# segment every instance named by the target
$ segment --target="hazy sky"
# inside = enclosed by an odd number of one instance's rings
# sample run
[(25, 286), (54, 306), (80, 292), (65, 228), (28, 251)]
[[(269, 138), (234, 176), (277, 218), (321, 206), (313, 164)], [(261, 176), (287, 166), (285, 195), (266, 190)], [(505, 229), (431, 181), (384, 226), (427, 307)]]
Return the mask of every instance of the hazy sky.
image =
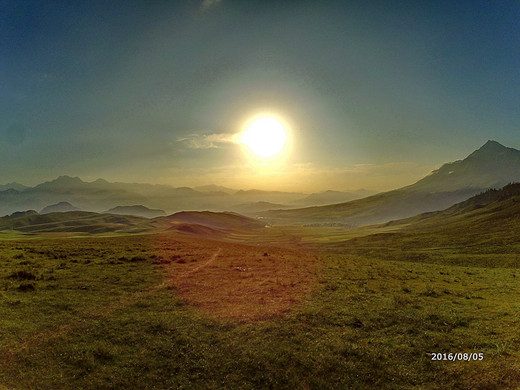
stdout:
[[(520, 3), (516, 1), (251, 1), (214, 0), (156, 1), (12, 1), (0, 1), (0, 184), (13, 180), (31, 185), (64, 174), (91, 180), (101, 177), (113, 181), (134, 181), (180, 185), (220, 184), (234, 187), (310, 191), (329, 189), (390, 189), (409, 184), (443, 163), (464, 157), (490, 139), (520, 149)], [(292, 152), (285, 164), (266, 170), (249, 163), (238, 146), (228, 141), (251, 116), (267, 110), (290, 122), (294, 141)]]

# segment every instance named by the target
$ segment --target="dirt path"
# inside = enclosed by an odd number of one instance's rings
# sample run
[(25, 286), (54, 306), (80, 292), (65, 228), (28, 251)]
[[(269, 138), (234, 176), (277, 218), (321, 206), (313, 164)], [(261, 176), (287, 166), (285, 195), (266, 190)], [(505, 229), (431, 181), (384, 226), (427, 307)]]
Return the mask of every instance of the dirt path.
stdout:
[(190, 275), (200, 270), (201, 269), (206, 267), (215, 261), (222, 251), (222, 248), (219, 247), (217, 250), (208, 261), (198, 266), (191, 270), (185, 272), (179, 275), (176, 279)]

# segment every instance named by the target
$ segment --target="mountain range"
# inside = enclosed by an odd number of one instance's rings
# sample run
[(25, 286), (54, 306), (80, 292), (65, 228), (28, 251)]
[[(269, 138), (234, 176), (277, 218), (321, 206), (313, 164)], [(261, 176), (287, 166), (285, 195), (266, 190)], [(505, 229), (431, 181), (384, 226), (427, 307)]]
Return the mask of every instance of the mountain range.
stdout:
[(235, 211), (249, 216), (266, 218), (270, 223), (284, 222), (313, 223), (341, 223), (350, 226), (357, 226), (410, 217), (420, 213), (444, 209), (490, 188), (499, 188), (511, 182), (520, 181), (520, 151), (502, 145), (495, 141), (489, 141), (464, 159), (445, 164), (414, 184), (391, 191), (363, 197), (370, 193), (365, 190), (349, 192), (332, 191), (310, 194), (291, 192), (252, 190), (238, 190), (212, 185), (194, 188), (132, 183), (112, 183), (102, 179), (86, 182), (77, 177), (64, 176), (30, 187), (15, 183), (5, 184), (0, 192), (0, 216), (28, 210), (65, 211), (77, 210), (153, 217), (185, 210)]
[(520, 181), (520, 151), (502, 145), (495, 141), (488, 141), (480, 148), (469, 155), (465, 159), (445, 164), (414, 184), (391, 191), (378, 194), (357, 200), (330, 205), (286, 210), (275, 210), (267, 211), (261, 214), (265, 218), (273, 222), (289, 221), (294, 222), (340, 222), (355, 226), (385, 222), (391, 220), (409, 217), (421, 213), (443, 209), (490, 188), (500, 188), (511, 182)]
[[(33, 187), (29, 187), (16, 183), (7, 184), (0, 187), (0, 215), (10, 214), (14, 212), (32, 209), (38, 210), (55, 205), (68, 203), (80, 210), (86, 211), (101, 212), (119, 207), (132, 207), (136, 205), (149, 208), (163, 210), (167, 213), (185, 210), (239, 211), (249, 215), (268, 209), (265, 204), (259, 206), (258, 202), (265, 202), (273, 205), (269, 208), (295, 207), (322, 204), (323, 199), (313, 199), (321, 194), (307, 194), (296, 192), (266, 191), (258, 190), (235, 190), (221, 186), (211, 185), (193, 188), (133, 183), (112, 183), (100, 178), (91, 182), (86, 182), (77, 177), (61, 176), (56, 179), (39, 184)], [(336, 196), (344, 195), (342, 199), (350, 199), (354, 196), (362, 197), (362, 193), (345, 193), (336, 191), (332, 193)], [(144, 215), (137, 210), (127, 209), (124, 213), (131, 211), (132, 215)], [(330, 197), (330, 192), (324, 192), (324, 197)]]

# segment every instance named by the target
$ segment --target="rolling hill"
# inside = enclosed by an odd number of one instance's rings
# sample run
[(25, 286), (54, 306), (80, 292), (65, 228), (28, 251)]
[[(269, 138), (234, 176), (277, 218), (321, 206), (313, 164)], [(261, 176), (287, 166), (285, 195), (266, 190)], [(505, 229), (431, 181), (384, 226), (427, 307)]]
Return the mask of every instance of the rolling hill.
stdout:
[(13, 230), (25, 233), (84, 233), (93, 234), (114, 232), (127, 234), (136, 233), (170, 231), (176, 231), (184, 233), (207, 235), (219, 235), (223, 237), (227, 234), (235, 232), (243, 232), (265, 227), (263, 223), (254, 219), (234, 213), (224, 212), (219, 213), (206, 211), (202, 212), (195, 211), (181, 212), (168, 216), (158, 217), (151, 219), (137, 216), (95, 213), (82, 211), (60, 212), (45, 214), (43, 215), (30, 211), (25, 213), (21, 213), (0, 218), (0, 230)]
[(273, 222), (341, 222), (359, 226), (364, 225), (385, 222), (390, 220), (404, 218), (428, 211), (441, 210), (490, 188), (499, 188), (511, 182), (520, 181), (520, 151), (505, 147), (494, 141), (488, 141), (487, 143), (464, 159), (444, 165), (416, 183), (399, 189), (348, 202), (324, 206), (312, 207), (288, 210), (273, 210), (260, 214)]
[(29, 215), (16, 218), (0, 218), (0, 230), (14, 230), (27, 233), (63, 233), (67, 232), (88, 233), (92, 234), (97, 233), (118, 232), (139, 232), (145, 230), (151, 230), (151, 226), (147, 224), (148, 220), (143, 218), (130, 216), (122, 216), (80, 211), (73, 211), (69, 212), (63, 212), (51, 213), (43, 215)]
[(157, 219), (155, 220), (160, 222), (167, 221), (170, 223), (176, 223), (200, 225), (216, 229), (221, 229), (236, 230), (256, 228), (263, 228), (265, 224), (257, 220), (239, 214), (228, 212), (222, 212), (218, 213), (207, 211), (200, 212), (184, 211), (169, 216)]

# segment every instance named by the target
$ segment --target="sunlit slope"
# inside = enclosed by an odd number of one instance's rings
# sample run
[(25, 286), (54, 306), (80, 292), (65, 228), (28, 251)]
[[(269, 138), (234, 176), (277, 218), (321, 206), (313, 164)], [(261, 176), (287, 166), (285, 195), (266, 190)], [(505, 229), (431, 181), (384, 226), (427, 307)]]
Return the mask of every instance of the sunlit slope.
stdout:
[(499, 188), (511, 182), (520, 181), (520, 151), (512, 148), (507, 148), (494, 141), (488, 141), (486, 144), (463, 160), (444, 165), (439, 169), (412, 185), (388, 192), (349, 202), (324, 206), (287, 210), (274, 210), (263, 213), (263, 216), (274, 221), (309, 222), (339, 222), (351, 224), (355, 226), (384, 222), (389, 220), (409, 217), (421, 213), (444, 209), (464, 200), (489, 188)]
[(176, 213), (166, 217), (155, 219), (162, 222), (166, 221), (171, 223), (195, 224), (215, 228), (222, 229), (241, 228), (253, 228), (264, 227), (263, 223), (257, 220), (236, 213), (226, 212), (216, 212), (204, 211), (200, 212), (186, 211)]

